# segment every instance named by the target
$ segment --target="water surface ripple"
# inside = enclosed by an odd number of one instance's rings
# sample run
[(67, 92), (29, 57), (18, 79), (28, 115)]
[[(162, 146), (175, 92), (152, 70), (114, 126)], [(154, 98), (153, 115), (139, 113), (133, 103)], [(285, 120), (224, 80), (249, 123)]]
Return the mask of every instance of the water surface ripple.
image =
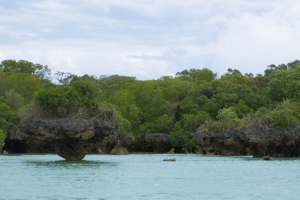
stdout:
[[(121, 156), (111, 155), (88, 155), (81, 161), (66, 161), (54, 154), (9, 154), (0, 156), (0, 199), (121, 199), (227, 199), (300, 199), (300, 158), (278, 158), (274, 161), (265, 161), (261, 158), (252, 158), (252, 156), (233, 156), (229, 157), (174, 154), (175, 155), (155, 154), (133, 154)], [(176, 158), (176, 162), (162, 162), (165, 159)]]

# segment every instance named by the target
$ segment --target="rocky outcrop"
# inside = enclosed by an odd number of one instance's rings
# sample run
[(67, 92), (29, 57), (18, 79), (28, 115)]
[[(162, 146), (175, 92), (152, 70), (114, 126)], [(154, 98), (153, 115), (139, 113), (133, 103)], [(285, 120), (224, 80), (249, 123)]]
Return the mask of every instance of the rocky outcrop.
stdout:
[(121, 146), (121, 143), (119, 139), (117, 143), (115, 146), (111, 151), (110, 153), (116, 155), (128, 155), (128, 153), (127, 149)]
[(146, 145), (152, 147), (155, 153), (156, 152), (164, 152), (169, 151), (167, 150), (171, 148), (170, 140), (171, 136), (163, 133), (151, 133), (153, 134), (148, 134), (145, 138)]
[(185, 154), (189, 154), (188, 150), (186, 148), (182, 148), (183, 153)]
[(300, 156), (300, 129), (281, 130), (274, 128), (272, 128), (267, 131), (259, 129), (260, 130), (245, 130), (241, 128), (239, 129), (234, 129), (220, 133), (215, 133), (199, 132), (192, 135), (197, 145), (203, 146), (203, 149), (214, 149), (216, 155), (252, 155), (255, 157), (269, 156), (276, 157), (289, 157)]
[(121, 133), (117, 132), (112, 135), (105, 135), (105, 138), (104, 136), (103, 140), (95, 142), (93, 145), (93, 147), (88, 153), (107, 154), (109, 154), (111, 151), (116, 145), (118, 141), (119, 141), (122, 147), (127, 147), (131, 145), (132, 141), (132, 137), (127, 133)]
[(34, 118), (22, 122), (19, 126), (19, 130), (10, 132), (7, 137), (6, 142), (6, 148), (9, 152), (30, 153), (56, 153), (67, 160), (80, 160), (84, 158), (87, 153), (96, 148), (100, 144), (108, 146), (113, 144), (114, 139), (110, 139), (117, 133), (118, 124), (113, 121), (105, 122), (99, 122), (96, 118), (87, 120), (83, 119), (48, 119)]
[(273, 157), (267, 156), (263, 156), (263, 159), (266, 160), (272, 161), (275, 160)]
[(4, 146), (5, 145), (0, 145), (0, 153), (1, 153)]
[(175, 153), (175, 149), (173, 147), (171, 150), (164, 154), (174, 154)]

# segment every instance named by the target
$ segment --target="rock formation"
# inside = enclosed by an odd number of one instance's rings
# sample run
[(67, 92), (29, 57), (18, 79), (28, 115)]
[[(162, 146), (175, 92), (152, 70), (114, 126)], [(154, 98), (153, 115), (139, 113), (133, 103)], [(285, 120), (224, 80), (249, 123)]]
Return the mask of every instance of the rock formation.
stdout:
[(183, 150), (184, 154), (194, 154), (192, 152), (190, 153), (188, 151), (186, 148), (182, 148), (182, 152)]
[(263, 159), (266, 160), (272, 161), (275, 160), (273, 157), (267, 156), (263, 156)]
[(175, 149), (173, 147), (171, 150), (164, 154), (174, 154), (175, 153)]
[(276, 128), (272, 128), (267, 131), (261, 129), (257, 130), (245, 130), (241, 128), (240, 129), (236, 128), (222, 133), (216, 133), (198, 132), (192, 135), (197, 145), (203, 146), (203, 149), (210, 149), (212, 146), (215, 150), (215, 154), (220, 155), (252, 155), (255, 157), (260, 157), (268, 155), (274, 157), (289, 157), (300, 156), (300, 129), (280, 130)]
[(182, 150), (184, 153), (185, 154), (189, 154), (188, 150), (186, 148), (182, 148)]
[(3, 149), (4, 145), (0, 145), (0, 154), (2, 151), (2, 147)]
[(127, 149), (121, 146), (121, 144), (120, 140), (118, 140), (116, 145), (115, 146), (111, 151), (110, 153), (116, 155), (128, 155), (128, 153)]
[(163, 133), (151, 133), (153, 134), (148, 134), (145, 138), (146, 144), (147, 146), (151, 146), (153, 148), (154, 152), (165, 152), (169, 149), (171, 148), (170, 140), (171, 136)]
[(33, 153), (42, 152), (46, 153), (51, 152), (51, 153), (55, 152), (60, 156), (68, 160), (80, 160), (84, 158), (84, 156), (97, 146), (99, 151), (99, 144), (112, 145), (114, 145), (112, 141), (113, 135), (117, 133), (118, 128), (118, 124), (113, 121), (105, 122), (99, 122), (96, 118), (87, 120), (83, 119), (48, 119), (34, 118), (22, 122), (19, 126), (19, 130), (10, 132), (7, 136), (6, 143), (6, 150), (19, 153)]

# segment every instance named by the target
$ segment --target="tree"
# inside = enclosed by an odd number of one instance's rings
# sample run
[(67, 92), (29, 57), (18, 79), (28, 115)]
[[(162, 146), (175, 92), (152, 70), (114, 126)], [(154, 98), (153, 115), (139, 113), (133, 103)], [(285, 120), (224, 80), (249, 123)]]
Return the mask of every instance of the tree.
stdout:
[(23, 60), (19, 60), (18, 62), (14, 60), (4, 60), (0, 65), (0, 67), (3, 71), (12, 75), (13, 75), (16, 73), (24, 73), (32, 75), (36, 75), (41, 79), (49, 79), (51, 74), (51, 71), (46, 64), (45, 66), (38, 64), (34, 64), (31, 62)]
[(55, 74), (56, 78), (59, 82), (59, 83), (63, 85), (64, 88), (65, 86), (70, 84), (72, 81), (72, 80), (76, 78), (77, 76), (68, 72), (61, 72), (57, 71)]
[(17, 122), (16, 117), (17, 112), (11, 110), (9, 106), (4, 103), (0, 103), (0, 129), (4, 131), (5, 134), (8, 129), (9, 131), (9, 128), (14, 129)]
[(16, 109), (17, 109), (23, 106), (24, 105), (24, 101), (22, 96), (19, 94), (13, 91), (15, 90), (11, 89), (5, 92), (6, 99), (7, 97), (6, 103), (11, 107), (9, 108)]
[(1, 128), (0, 131), (0, 145), (3, 145), (5, 141), (6, 136), (3, 130)]
[(287, 68), (288, 70), (295, 69), (299, 66), (300, 66), (300, 61), (298, 60), (296, 60), (287, 64)]
[(8, 91), (12, 89), (16, 92), (20, 94), (24, 99), (25, 103), (28, 103), (31, 99), (32, 101), (35, 92), (39, 92), (43, 89), (43, 85), (42, 82), (37, 76), (24, 73), (18, 73), (15, 75), (8, 76), (1, 80), (0, 81), (0, 93), (2, 93), (2, 95), (5, 95), (5, 91)]
[(216, 79), (217, 75), (217, 73), (214, 73), (210, 70), (206, 68), (202, 68), (204, 69), (196, 69), (184, 70), (181, 72), (177, 72), (176, 75), (177, 77), (180, 76), (186, 75), (192, 78), (193, 81), (202, 80), (206, 80), (204, 81), (210, 82)]
[(269, 98), (273, 101), (278, 101), (278, 102), (283, 100), (285, 98), (284, 91), (284, 86), (282, 82), (277, 78), (275, 78), (271, 80), (269, 84), (269, 88), (268, 93)]
[(245, 73), (244, 76), (248, 78), (252, 78), (253, 77), (253, 73)]

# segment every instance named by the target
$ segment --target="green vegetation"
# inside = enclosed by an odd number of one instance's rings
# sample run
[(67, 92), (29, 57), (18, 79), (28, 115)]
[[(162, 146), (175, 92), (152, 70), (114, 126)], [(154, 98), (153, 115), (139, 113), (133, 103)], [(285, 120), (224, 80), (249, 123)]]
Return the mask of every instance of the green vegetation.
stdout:
[(300, 114), (300, 61), (297, 60), (287, 64), (269, 65), (265, 71), (264, 75), (259, 74), (255, 76), (251, 73), (242, 74), (239, 70), (229, 68), (227, 72), (218, 78), (217, 74), (206, 68), (185, 70), (176, 73), (176, 77), (164, 76), (156, 80), (139, 81), (132, 77), (114, 75), (97, 77), (86, 75), (79, 77), (70, 73), (56, 72), (56, 78), (60, 84), (53, 83), (50, 77), (51, 71), (48, 67), (24, 61), (4, 60), (0, 65), (0, 144), (7, 130), (15, 129), (20, 121), (34, 116), (45, 117), (79, 117), (86, 118), (95, 117), (101, 120), (116, 120), (120, 125), (120, 131), (129, 133), (137, 139), (151, 133), (166, 133), (172, 135), (171, 141), (172, 145), (177, 147), (194, 148), (195, 144), (191, 137), (191, 133), (197, 131), (221, 132), (231, 129), (241, 127), (248, 129), (267, 129), (271, 127), (277, 127), (283, 130), (299, 126)]

